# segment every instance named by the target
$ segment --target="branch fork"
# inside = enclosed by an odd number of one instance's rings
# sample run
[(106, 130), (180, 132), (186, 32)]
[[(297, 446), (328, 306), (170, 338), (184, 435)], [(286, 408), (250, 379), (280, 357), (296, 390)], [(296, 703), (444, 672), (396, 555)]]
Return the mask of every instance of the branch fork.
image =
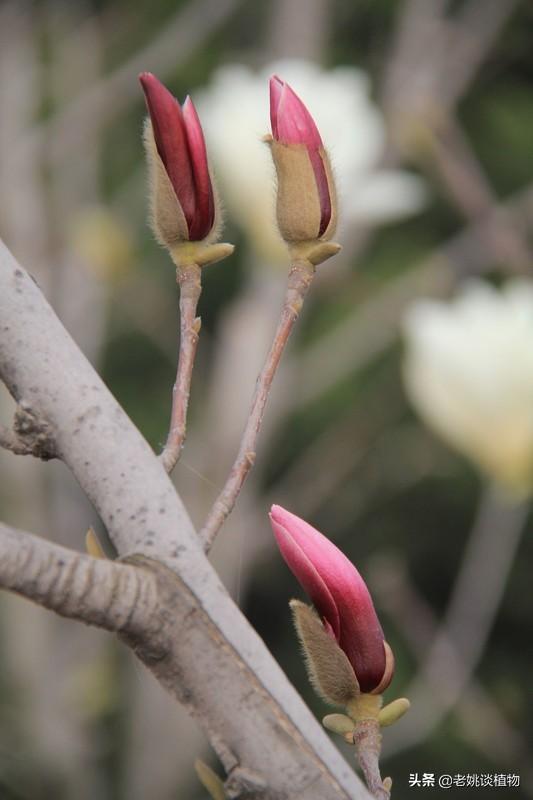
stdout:
[(18, 455), (31, 455), (46, 461), (57, 457), (56, 448), (51, 426), (43, 417), (34, 412), (29, 404), (23, 400), (18, 403), (14, 417), (12, 430), (0, 425), (0, 446)]

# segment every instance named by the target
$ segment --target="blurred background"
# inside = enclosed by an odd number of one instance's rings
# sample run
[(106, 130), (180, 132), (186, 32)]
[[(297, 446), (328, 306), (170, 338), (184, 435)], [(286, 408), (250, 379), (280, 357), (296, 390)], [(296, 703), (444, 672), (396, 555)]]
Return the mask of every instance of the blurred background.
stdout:
[[(341, 198), (340, 256), (322, 265), (271, 395), (255, 468), (212, 553), (230, 593), (319, 718), (328, 711), (309, 689), (286, 603), (301, 591), (275, 548), (266, 513), (272, 501), (283, 505), (325, 532), (357, 565), (369, 586), (398, 666), (388, 699), (407, 694), (414, 705), (408, 716), (385, 732), (383, 774), (394, 777), (393, 797), (405, 798), (439, 789), (409, 788), (410, 774), (520, 775), (520, 786), (493, 788), (496, 797), (533, 798), (531, 694), (531, 573), (533, 554), (528, 500), (533, 482), (533, 294), (531, 287), (533, 200), (533, 6), (526, 0), (307, 0), (169, 0), (5, 1), (0, 4), (0, 236), (39, 283), (57, 314), (157, 452), (166, 437), (178, 342), (177, 290), (172, 264), (148, 231), (141, 131), (145, 110), (136, 74), (150, 69), (182, 100), (189, 92), (197, 104), (226, 211), (223, 240), (238, 245), (234, 257), (203, 272), (202, 331), (193, 383), (187, 443), (173, 478), (196, 524), (201, 524), (233, 461), (258, 370), (267, 350), (283, 294), (287, 265), (273, 222), (274, 182), (262, 135), (268, 131), (267, 78), (275, 71), (291, 83), (313, 113), (331, 153)], [(213, 764), (205, 737), (122, 646), (109, 636), (61, 619), (5, 592), (0, 598), (0, 797), (12, 800), (167, 800), (207, 798), (191, 766), (198, 755)], [(58, 462), (38, 463), (1, 451), (0, 518), (78, 550), (91, 523), (113, 555), (104, 531), (68, 471)], [(0, 422), (10, 425), (14, 403), (0, 386)], [(448, 798), (464, 796), (465, 788), (451, 787)]]

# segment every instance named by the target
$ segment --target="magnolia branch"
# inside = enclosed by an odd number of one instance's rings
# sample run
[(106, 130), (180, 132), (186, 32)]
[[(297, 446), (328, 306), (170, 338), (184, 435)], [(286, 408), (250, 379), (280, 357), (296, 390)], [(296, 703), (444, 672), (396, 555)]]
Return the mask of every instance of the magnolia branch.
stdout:
[[(18, 403), (30, 407), (37, 418), (48, 421), (57, 450), (97, 509), (121, 560), (130, 561), (142, 578), (140, 599), (129, 602), (136, 623), (117, 623), (121, 636), (173, 697), (184, 703), (206, 732), (225, 769), (231, 786), (244, 786), (252, 774), (257, 793), (289, 800), (367, 800), (370, 796), (356, 775), (351, 771), (227, 593), (204, 554), (188, 516), (160, 462), (61, 325), (34, 282), (0, 242), (0, 375)], [(68, 608), (54, 592), (53, 578), (58, 577), (60, 586), (69, 572), (56, 572), (53, 551), (49, 568), (41, 547), (32, 543), (16, 550), (5, 572), (0, 571), (5, 585), (34, 599), (47, 598), (49, 605), (64, 614)], [(68, 554), (78, 593), (73, 606), (82, 618), (83, 578), (91, 599), (97, 592), (107, 597), (106, 581), (130, 580), (131, 571), (114, 572), (120, 565)], [(24, 553), (38, 565), (40, 596), (32, 595), (31, 579), (24, 576)], [(14, 542), (4, 535), (1, 553)], [(91, 612), (83, 611), (83, 619), (92, 623)]]
[(177, 278), (180, 288), (180, 342), (177, 373), (172, 395), (172, 406), (168, 437), (163, 451), (160, 457), (165, 470), (169, 473), (173, 470), (179, 458), (186, 434), (186, 422), (192, 375), (201, 324), (200, 318), (195, 315), (201, 291), (201, 267), (195, 263), (191, 263), (177, 269)]
[(130, 565), (93, 557), (72, 551), (20, 530), (13, 529), (0, 523), (0, 586), (13, 591), (61, 615), (116, 632), (124, 630), (133, 631), (137, 628), (137, 620), (142, 620), (147, 610), (153, 612), (155, 607), (155, 580), (152, 574)]
[(238, 453), (227, 480), (215, 502), (199, 535), (206, 551), (209, 551), (219, 530), (232, 510), (248, 474), (255, 461), (257, 442), (266, 405), (274, 377), (292, 330), (302, 308), (305, 296), (314, 276), (315, 266), (306, 260), (295, 260), (290, 269), (286, 293), (280, 317), (273, 341), (262, 370), (259, 374), (249, 414), (242, 437)]

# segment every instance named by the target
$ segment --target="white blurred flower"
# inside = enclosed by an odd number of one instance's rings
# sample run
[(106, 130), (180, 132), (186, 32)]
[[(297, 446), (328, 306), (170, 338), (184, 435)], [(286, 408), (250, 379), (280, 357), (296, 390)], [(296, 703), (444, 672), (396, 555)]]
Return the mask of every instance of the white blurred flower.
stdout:
[(124, 221), (106, 207), (93, 205), (81, 208), (72, 217), (68, 230), (71, 247), (74, 253), (81, 257), (86, 267), (100, 279), (107, 282), (119, 281), (132, 266), (134, 259), (134, 244), (131, 232)]
[(471, 282), (453, 302), (416, 301), (406, 315), (404, 326), (407, 346), (404, 367), (405, 383), (409, 397), (425, 422), (448, 442), (470, 458), (488, 475), (517, 494), (529, 493), (533, 487), (533, 281), (511, 280), (501, 292), (482, 281)]
[(201, 118), (210, 156), (221, 184), (222, 198), (235, 221), (240, 224), (263, 260), (284, 261), (287, 254), (276, 229), (274, 206), (274, 171), (268, 149), (260, 139), (270, 131), (268, 81), (272, 74), (277, 74), (290, 84), (305, 103), (316, 122), (332, 161), (338, 187), (341, 224), (348, 225), (352, 220), (376, 222), (400, 217), (418, 210), (424, 202), (424, 188), (419, 179), (405, 172), (375, 169), (386, 143), (383, 117), (369, 97), (370, 87), (365, 73), (352, 67), (341, 67), (326, 71), (314, 63), (298, 60), (285, 60), (269, 64), (258, 74), (242, 65), (224, 66), (214, 74), (211, 86), (193, 97)]

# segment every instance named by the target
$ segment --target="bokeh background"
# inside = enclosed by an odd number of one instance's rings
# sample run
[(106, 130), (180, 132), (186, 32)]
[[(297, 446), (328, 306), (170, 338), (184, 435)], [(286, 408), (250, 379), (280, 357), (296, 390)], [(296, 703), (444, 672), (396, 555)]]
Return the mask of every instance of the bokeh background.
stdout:
[[(88, 3), (7, 1), (0, 3), (0, 235), (41, 286), (59, 316), (156, 451), (165, 440), (177, 348), (177, 292), (172, 266), (149, 232), (141, 135), (144, 105), (136, 77), (140, 70), (154, 71), (182, 101), (189, 92), (199, 107), (226, 210), (225, 240), (238, 245), (234, 257), (205, 271), (201, 303), (202, 333), (193, 385), (188, 440), (173, 478), (196, 523), (200, 525), (232, 463), (254, 384), (278, 313), (287, 269), (272, 220), (273, 180), (261, 136), (268, 131), (267, 77), (275, 68), (293, 84), (319, 122), (341, 184), (341, 255), (322, 266), (271, 396), (255, 469), (212, 554), (229, 591), (319, 718), (327, 711), (308, 686), (289, 618), (287, 600), (301, 592), (276, 551), (266, 518), (270, 502), (280, 503), (320, 528), (348, 554), (367, 580), (398, 666), (388, 699), (405, 694), (414, 702), (410, 715), (385, 733), (383, 773), (394, 777), (393, 797), (400, 799), (440, 790), (409, 787), (409, 774), (520, 774), (520, 787), (475, 789), (479, 796), (533, 798), (531, 656), (533, 544), (528, 500), (533, 441), (531, 374), (518, 346), (513, 380), (526, 383), (519, 412), (525, 415), (526, 474), (518, 490), (485, 464), (466, 434), (448, 438), (404, 381), (405, 316), (421, 297), (448, 302), (475, 276), (498, 290), (510, 280), (527, 296), (533, 214), (533, 6), (526, 0), (273, 0), (266, 4), (243, 0), (94, 0)], [(107, 635), (55, 617), (19, 598), (3, 594), (0, 599), (0, 797), (12, 800), (166, 800), (206, 798), (192, 768), (195, 756), (211, 760), (206, 739), (125, 649)], [(105, 532), (66, 468), (0, 452), (0, 516), (7, 522), (80, 550), (90, 523), (106, 543)], [(507, 379), (497, 365), (515, 363), (513, 347), (498, 363), (498, 347), (478, 345), (479, 360), (497, 354), (480, 379), (473, 363), (450, 368), (463, 378), (442, 388), (476, 413), (470, 376), (482, 398), (496, 394), (497, 422), (485, 422), (487, 441), (506, 443), (499, 393)], [(533, 309), (527, 309), (521, 350), (533, 349)], [(9, 425), (14, 404), (1, 387), (0, 420)], [(447, 797), (463, 797), (467, 788), (450, 788)], [(500, 331), (497, 318), (484, 329)]]

